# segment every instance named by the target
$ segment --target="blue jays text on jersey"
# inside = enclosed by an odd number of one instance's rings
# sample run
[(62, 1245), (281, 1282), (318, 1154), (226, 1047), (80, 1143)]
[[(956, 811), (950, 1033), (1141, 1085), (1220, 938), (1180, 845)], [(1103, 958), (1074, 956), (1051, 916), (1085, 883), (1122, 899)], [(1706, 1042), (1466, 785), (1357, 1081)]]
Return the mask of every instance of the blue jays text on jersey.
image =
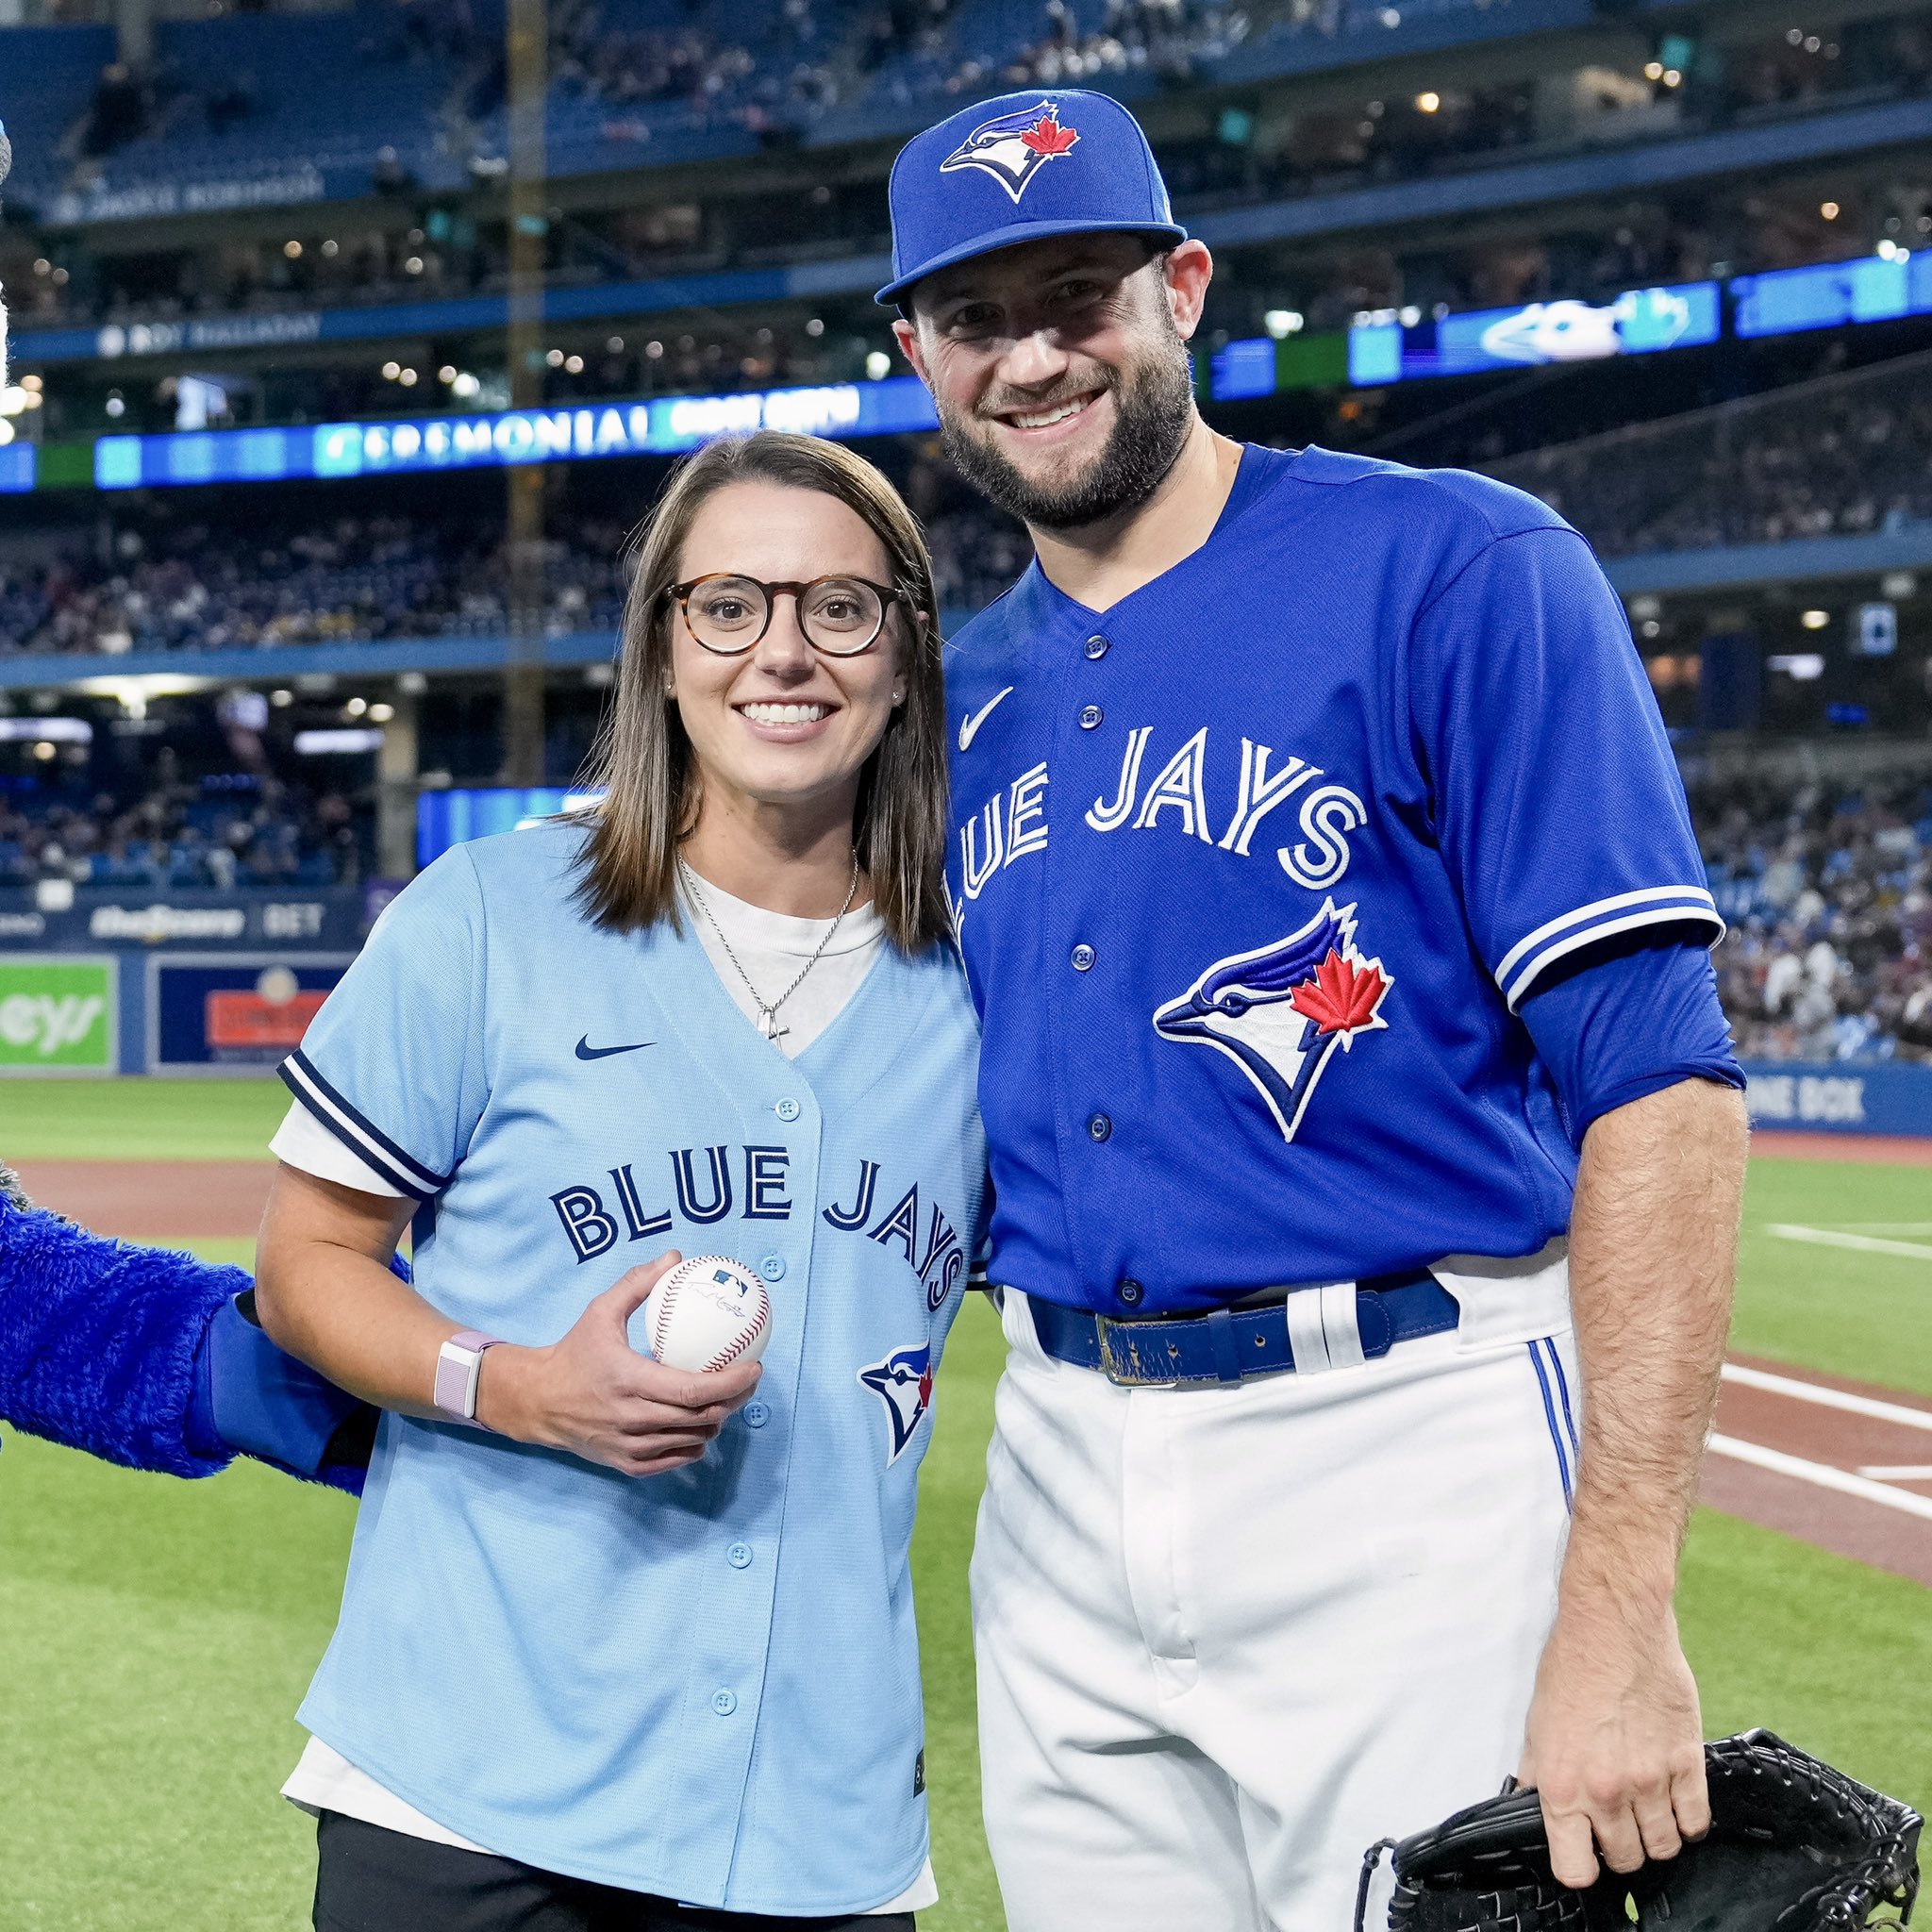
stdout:
[(931, 1382), (979, 1234), (985, 1164), (973, 1082), (978, 1026), (952, 948), (908, 959), (888, 947), (826, 1031), (792, 1061), (744, 1020), (691, 931), (612, 935), (585, 921), (572, 900), (579, 830), (559, 824), (456, 847), (395, 901), (284, 1071), (302, 1103), (350, 1147), (420, 1201), (414, 1255), (418, 1291), (445, 1315), (515, 1342), (552, 1341), (629, 1268), (675, 1245), (725, 1249), (772, 1284), (773, 1329), (757, 1394), (696, 1465), (640, 1483), (554, 1453), (436, 1422), (384, 1416), (356, 1535), (340, 1624), (300, 1715), (314, 1733), (399, 1797), (473, 1840), (543, 1869), (741, 1912), (821, 1917), (864, 1910), (896, 1897), (922, 1871), (928, 1837), (918, 1772), (923, 1726), (908, 1556)]
[[(613, 1213), (597, 1187), (578, 1182), (552, 1193), (551, 1201), (579, 1263), (607, 1255), (620, 1242), (678, 1237), (680, 1228), (708, 1227), (732, 1216), (736, 1198), (741, 1221), (790, 1221), (798, 1207), (790, 1194), (791, 1150), (783, 1145), (742, 1145), (742, 1191), (734, 1196), (734, 1150), (723, 1143), (706, 1148), (683, 1147), (668, 1151), (670, 1201), (658, 1210), (645, 1210), (633, 1161), (626, 1161), (607, 1171)], [(898, 1249), (925, 1291), (930, 1308), (944, 1306), (969, 1263), (958, 1231), (937, 1198), (927, 1202), (923, 1235), (920, 1185), (916, 1179), (871, 1226), (882, 1163), (861, 1158), (845, 1203), (835, 1201), (819, 1210), (825, 1226)]]
[(1248, 446), (1224, 511), (1203, 548), (1103, 614), (1067, 598), (1038, 569), (960, 633), (948, 655), (955, 823), (947, 876), (971, 985), (985, 1023), (980, 1088), (995, 1184), (991, 1278), (1113, 1314), (1208, 1306), (1270, 1287), (1357, 1278), (1459, 1255), (1528, 1256), (1567, 1228), (1575, 1160), (1517, 1009), (1546, 974), (1622, 934), (1721, 936), (1674, 761), (1620, 607), (1580, 538), (1536, 500), (1472, 475), (1419, 472), (1312, 449), (1294, 456)]

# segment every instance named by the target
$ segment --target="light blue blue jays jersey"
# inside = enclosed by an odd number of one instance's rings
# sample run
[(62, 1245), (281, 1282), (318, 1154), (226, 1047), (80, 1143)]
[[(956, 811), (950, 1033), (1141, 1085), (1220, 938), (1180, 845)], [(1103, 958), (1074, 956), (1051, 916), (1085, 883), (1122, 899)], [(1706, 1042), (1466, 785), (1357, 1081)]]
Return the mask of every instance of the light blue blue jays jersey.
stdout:
[(1359, 1278), (1460, 1255), (1527, 1256), (1568, 1227), (1575, 1158), (1518, 1009), (1547, 975), (1624, 934), (1721, 936), (1672, 755), (1621, 608), (1581, 538), (1536, 500), (1470, 474), (1426, 473), (1312, 449), (1294, 456), (1248, 446), (1219, 525), (1202, 549), (1101, 615), (1062, 594), (1033, 565), (1014, 590), (963, 629), (948, 653), (955, 826), (947, 876), (974, 995), (985, 1021), (980, 1099), (992, 1151), (991, 1279), (1113, 1315), (1212, 1306), (1269, 1287)]
[(641, 1480), (460, 1426), (385, 1415), (358, 1523), (340, 1624), (300, 1715), (309, 1729), (394, 1793), (468, 1839), (549, 1871), (741, 1912), (831, 1916), (891, 1900), (918, 1876), (927, 1852), (920, 1686), (908, 1556), (935, 1366), (964, 1290), (985, 1181), (974, 1087), (977, 1025), (951, 948), (908, 959), (888, 947), (843, 1011), (792, 1061), (741, 1014), (691, 932), (616, 936), (591, 925), (571, 901), (579, 830), (559, 824), (464, 844), (435, 862), (393, 902), (284, 1072), (294, 1093), (351, 1148), (424, 1204), (415, 1221), (416, 1288), (445, 1315), (515, 1342), (554, 1341), (626, 1270), (669, 1249), (733, 1255), (770, 1282), (774, 1326), (757, 1395), (695, 1466)]

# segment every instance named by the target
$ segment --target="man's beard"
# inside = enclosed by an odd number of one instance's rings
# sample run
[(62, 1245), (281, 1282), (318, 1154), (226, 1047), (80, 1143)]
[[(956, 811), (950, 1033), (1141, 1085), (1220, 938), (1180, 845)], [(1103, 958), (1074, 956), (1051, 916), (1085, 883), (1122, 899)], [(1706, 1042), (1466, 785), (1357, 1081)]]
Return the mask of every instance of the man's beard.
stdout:
[(1186, 442), (1194, 420), (1191, 366), (1183, 341), (1171, 328), (1166, 353), (1148, 358), (1129, 379), (1108, 369), (1116, 422), (1103, 448), (1087, 472), (1058, 485), (1033, 482), (960, 415), (941, 407), (942, 446), (950, 459), (971, 484), (996, 506), (1035, 527), (1063, 532), (1102, 522), (1146, 502), (1168, 474)]

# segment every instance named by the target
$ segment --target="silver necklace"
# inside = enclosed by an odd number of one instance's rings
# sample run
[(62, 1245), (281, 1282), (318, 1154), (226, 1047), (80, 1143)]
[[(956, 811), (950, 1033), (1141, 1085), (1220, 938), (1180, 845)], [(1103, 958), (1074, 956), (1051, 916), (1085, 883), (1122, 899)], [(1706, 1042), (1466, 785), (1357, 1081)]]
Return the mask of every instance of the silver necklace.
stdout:
[(701, 890), (696, 875), (680, 855), (678, 864), (687, 892), (710, 927), (730, 962), (750, 993), (758, 1013), (757, 1024), (763, 1037), (774, 1042), (791, 1031), (776, 1024), (776, 1010), (797, 991), (827, 948), (855, 899), (858, 881), (858, 863), (855, 845), (850, 884), (844, 902), (809, 958), (785, 991), (767, 1004), (741, 964)]

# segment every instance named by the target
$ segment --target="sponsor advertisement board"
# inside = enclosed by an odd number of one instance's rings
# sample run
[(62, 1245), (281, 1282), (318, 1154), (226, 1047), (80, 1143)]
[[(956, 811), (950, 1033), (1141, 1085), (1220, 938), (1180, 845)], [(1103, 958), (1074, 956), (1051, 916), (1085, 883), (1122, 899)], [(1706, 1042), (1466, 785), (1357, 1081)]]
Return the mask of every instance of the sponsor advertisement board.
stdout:
[(148, 1071), (157, 1074), (268, 1074), (301, 1042), (306, 1029), (350, 962), (345, 956), (289, 954), (273, 956), (189, 956), (152, 959), (148, 966)]
[(118, 1044), (118, 962), (110, 957), (0, 954), (0, 1075), (107, 1074), (116, 1072)]
[(1785, 1061), (1746, 1061), (1747, 1107), (1754, 1129), (1889, 1135), (1932, 1135), (1932, 1065), (1895, 1061), (1804, 1063)]
[(227, 947), (258, 951), (293, 946), (353, 951), (366, 934), (365, 889), (347, 887), (163, 891), (90, 885), (51, 898), (26, 889), (0, 889), (0, 950), (25, 950), (38, 945), (61, 950), (129, 949), (161, 951)]

